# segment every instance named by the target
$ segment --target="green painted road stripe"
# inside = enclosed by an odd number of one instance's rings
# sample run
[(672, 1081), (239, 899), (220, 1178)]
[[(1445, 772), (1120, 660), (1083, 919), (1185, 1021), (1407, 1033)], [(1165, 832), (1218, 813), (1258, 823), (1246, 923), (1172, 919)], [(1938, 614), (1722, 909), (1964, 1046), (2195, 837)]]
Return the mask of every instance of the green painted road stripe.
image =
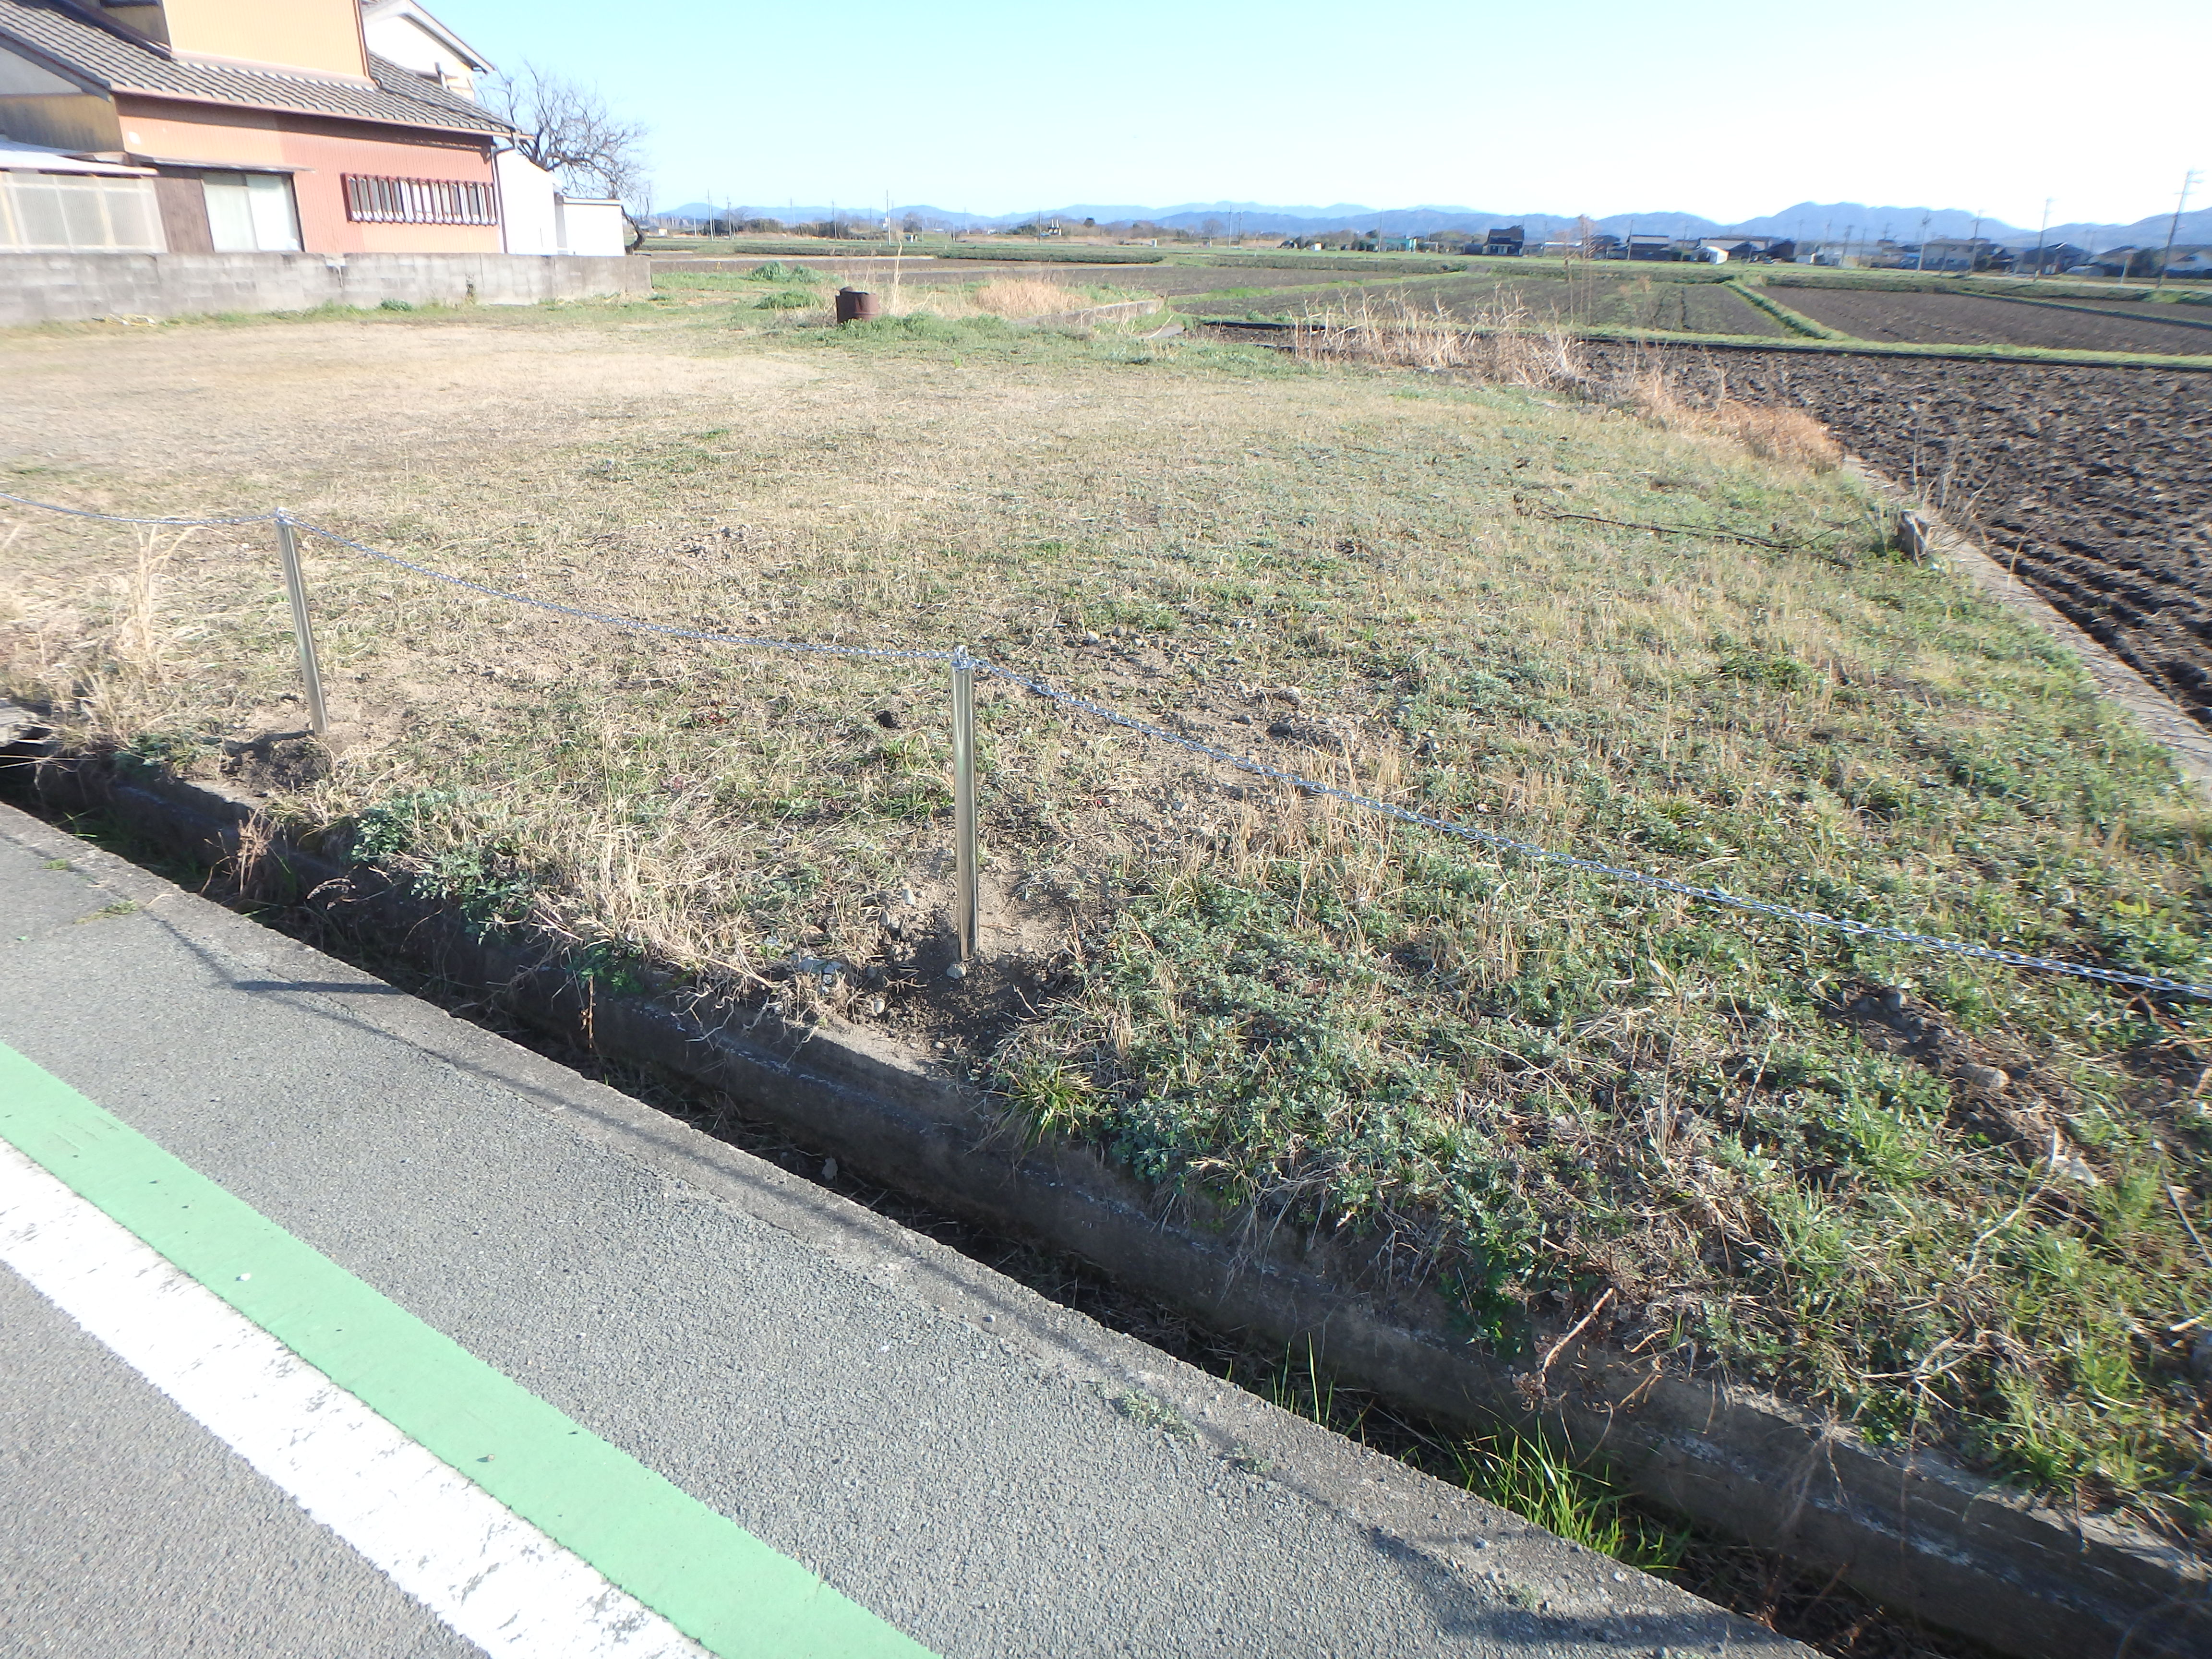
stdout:
[(927, 1656), (927, 1650), (633, 1458), (592, 1434), (24, 1057), (0, 1044), (0, 1135), (93, 1205), (452, 1468), (717, 1655), (867, 1659)]

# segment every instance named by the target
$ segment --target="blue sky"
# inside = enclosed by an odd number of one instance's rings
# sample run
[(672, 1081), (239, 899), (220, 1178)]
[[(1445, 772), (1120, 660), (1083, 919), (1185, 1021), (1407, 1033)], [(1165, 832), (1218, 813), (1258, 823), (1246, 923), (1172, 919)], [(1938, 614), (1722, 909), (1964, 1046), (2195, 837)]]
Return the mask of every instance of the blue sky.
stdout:
[(921, 202), (988, 214), (1070, 203), (1459, 204), (1495, 212), (1685, 210), (1727, 222), (1808, 199), (1961, 207), (2033, 228), (2050, 195), (2055, 220), (2124, 223), (2169, 210), (2184, 169), (2212, 163), (2203, 118), (2212, 11), (2202, 0), (2142, 0), (2120, 15), (2071, 0), (1863, 0), (1850, 7), (1581, 0), (1581, 3), (1177, 3), (1137, 0), (1107, 7), (844, 1), (822, 5), (658, 0), (618, 7), (576, 0), (427, 0), (449, 26), (503, 67), (528, 59), (596, 85), (618, 110), (649, 123), (656, 202)]

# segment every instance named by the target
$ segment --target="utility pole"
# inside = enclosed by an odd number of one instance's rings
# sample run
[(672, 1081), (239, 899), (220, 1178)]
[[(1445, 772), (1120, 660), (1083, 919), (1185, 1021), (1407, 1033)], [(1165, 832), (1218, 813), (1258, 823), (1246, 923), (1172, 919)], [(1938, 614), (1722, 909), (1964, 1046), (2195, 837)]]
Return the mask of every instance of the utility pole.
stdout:
[(1923, 213), (1920, 226), (1920, 238), (1919, 251), (1916, 266), (1916, 271), (1924, 272), (1926, 248), (1929, 228), (1932, 221), (1932, 214)]
[(2169, 234), (2162, 253), (2154, 286), (2154, 292), (2161, 290), (2177, 234), (2179, 220), (2185, 210), (2186, 202), (2192, 189), (2200, 181), (2201, 174), (2195, 169), (2190, 169), (2185, 177), (2174, 214), (2170, 221)]
[(2033, 280), (2039, 281), (2049, 258), (2047, 242), (2047, 232), (2054, 198), (2045, 198), (2041, 222), (2039, 230), (2036, 250), (2037, 268)]

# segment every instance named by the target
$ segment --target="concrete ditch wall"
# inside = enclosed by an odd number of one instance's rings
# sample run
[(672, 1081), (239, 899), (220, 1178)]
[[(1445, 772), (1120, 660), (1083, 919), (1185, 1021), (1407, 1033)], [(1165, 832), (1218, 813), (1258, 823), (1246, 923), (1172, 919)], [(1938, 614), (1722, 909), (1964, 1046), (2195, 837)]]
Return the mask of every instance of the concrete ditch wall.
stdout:
[(0, 327), (50, 322), (308, 310), (325, 304), (372, 308), (388, 300), (414, 304), (529, 304), (550, 300), (643, 295), (651, 291), (650, 261), (645, 258), (455, 253), (131, 253), (0, 252)]
[(1311, 1339), (1340, 1377), (1467, 1428), (1541, 1427), (1601, 1452), (1634, 1487), (1707, 1526), (1839, 1578), (1886, 1604), (2022, 1659), (2080, 1659), (2124, 1650), (2130, 1659), (2185, 1659), (2212, 1650), (2212, 1576), (2201, 1559), (2110, 1521), (2053, 1510), (1928, 1455), (1876, 1449), (1775, 1399), (1711, 1379), (1674, 1376), (1628, 1354), (1568, 1342), (1543, 1370), (1484, 1354), (1455, 1334), (1451, 1310), (1435, 1295), (1392, 1284), (1387, 1263), (1270, 1234), (1146, 1188), (1081, 1145), (1022, 1146), (975, 1091), (868, 1030), (792, 1026), (736, 1010), (599, 995), (587, 1006), (576, 981), (520, 936), (477, 933), (455, 913), (416, 898), (377, 872), (350, 866), (318, 836), (273, 834), (253, 799), (221, 785), (183, 781), (97, 757), (60, 757), (34, 719), (0, 704), (0, 788), (72, 809), (104, 809), (156, 844), (207, 866), (227, 865), (259, 896), (310, 906), (337, 933), (403, 955), (453, 984), (482, 988), (524, 1021), (622, 1060), (736, 1097), (811, 1150), (1000, 1233), (1040, 1240), (1208, 1323), (1280, 1345)]

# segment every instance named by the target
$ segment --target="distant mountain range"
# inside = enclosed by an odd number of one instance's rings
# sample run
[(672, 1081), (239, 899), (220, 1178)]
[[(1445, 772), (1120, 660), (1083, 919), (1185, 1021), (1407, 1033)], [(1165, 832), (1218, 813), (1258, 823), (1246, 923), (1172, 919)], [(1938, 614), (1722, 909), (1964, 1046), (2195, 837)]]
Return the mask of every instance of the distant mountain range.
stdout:
[[(924, 204), (901, 205), (891, 210), (897, 220), (913, 214), (929, 226), (1001, 229), (1042, 217), (1068, 223), (1148, 222), (1166, 228), (1209, 234), (1279, 234), (1285, 237), (1371, 231), (1404, 237), (1457, 229), (1478, 234), (1492, 226), (1522, 225), (1532, 238), (1546, 237), (1576, 223), (1575, 216), (1527, 212), (1509, 214), (1444, 204), (1379, 210), (1357, 204), (1288, 206), (1218, 200), (1158, 209), (1122, 204), (1078, 204), (994, 216), (970, 214)], [(1978, 216), (1966, 210), (1806, 202), (1761, 217), (1726, 223), (1679, 210), (1606, 216), (1594, 221), (1601, 230), (1619, 236), (1638, 232), (1699, 237), (1727, 233), (1802, 239), (1920, 240), (1923, 234), (1940, 238), (1974, 234)], [(2047, 240), (2099, 251), (2127, 245), (2163, 246), (2170, 216), (2162, 215), (2126, 226), (2074, 222), (2050, 227)], [(827, 219), (834, 210), (820, 205), (776, 208), (750, 205), (744, 212), (795, 224)], [(2183, 214), (2176, 243), (2194, 246), (2212, 242), (2212, 207)], [(1978, 234), (2002, 244), (2026, 247), (2036, 242), (2036, 232), (1984, 217)], [(733, 210), (702, 201), (659, 210), (663, 218), (709, 218)], [(881, 223), (880, 213), (837, 209), (837, 217), (850, 223)]]

